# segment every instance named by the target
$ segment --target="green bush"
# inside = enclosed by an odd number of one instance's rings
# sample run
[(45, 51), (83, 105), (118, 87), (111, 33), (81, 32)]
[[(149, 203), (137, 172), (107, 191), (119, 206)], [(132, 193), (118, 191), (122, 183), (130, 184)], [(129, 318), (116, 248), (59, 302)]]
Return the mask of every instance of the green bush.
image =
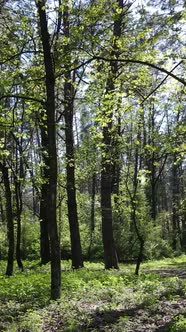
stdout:
[(152, 227), (150, 232), (148, 234), (147, 240), (145, 244), (145, 258), (148, 259), (159, 259), (165, 257), (173, 257), (173, 251), (169, 242), (167, 239), (163, 239), (161, 236), (161, 226), (155, 226), (157, 227)]
[(29, 211), (25, 211), (22, 216), (22, 239), (21, 244), (22, 254), (22, 258), (25, 259), (31, 260), (40, 258), (40, 227), (38, 219), (35, 218)]
[(186, 316), (182, 314), (179, 315), (174, 318), (174, 322), (171, 325), (170, 332), (185, 332), (186, 330)]
[(5, 225), (1, 225), (0, 230), (0, 259), (3, 260), (7, 258), (7, 253), (8, 249), (7, 244), (7, 238), (6, 229)]

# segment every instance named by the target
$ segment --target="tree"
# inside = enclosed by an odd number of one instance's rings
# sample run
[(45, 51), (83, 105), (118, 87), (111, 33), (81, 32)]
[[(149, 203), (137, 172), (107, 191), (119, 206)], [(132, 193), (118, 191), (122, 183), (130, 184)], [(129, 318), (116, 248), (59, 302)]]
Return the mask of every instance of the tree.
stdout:
[(8, 168), (6, 164), (5, 160), (1, 162), (0, 163), (0, 169), (2, 173), (5, 191), (6, 207), (7, 228), (8, 240), (8, 258), (6, 271), (6, 275), (8, 276), (12, 276), (13, 272), (14, 252), (14, 224), (13, 217), (12, 202), (12, 198), (10, 186), (9, 175)]
[(70, 228), (71, 245), (72, 259), (72, 267), (76, 269), (83, 267), (83, 262), (81, 245), (80, 238), (78, 219), (77, 204), (76, 199), (75, 176), (75, 164), (74, 141), (73, 129), (74, 109), (74, 103), (75, 91), (74, 86), (75, 82), (73, 78), (75, 75), (75, 70), (71, 75), (71, 61), (70, 40), (71, 36), (70, 35), (69, 8), (69, 6), (67, 3), (64, 8), (63, 16), (63, 20), (64, 36), (66, 38), (67, 42), (64, 48), (65, 79), (64, 86), (64, 107), (65, 129), (66, 160), (66, 178), (67, 194), (68, 216)]
[(51, 258), (51, 298), (55, 300), (60, 297), (61, 289), (61, 274), (60, 251), (60, 244), (58, 234), (56, 215), (56, 207), (57, 185), (57, 163), (56, 140), (55, 113), (55, 77), (51, 47), (50, 35), (49, 35), (45, 5), (45, 1), (39, 0), (36, 4), (38, 12), (39, 20), (39, 25), (40, 29), (44, 60), (44, 64), (46, 79), (45, 77), (46, 95), (46, 112), (47, 134), (47, 148), (46, 152), (47, 154), (48, 178), (45, 180), (48, 181), (47, 203), (48, 225), (48, 230), (50, 242)]
[[(112, 97), (114, 101), (114, 93), (116, 89), (116, 78), (118, 74), (118, 67), (117, 62), (110, 61), (110, 67), (108, 72), (108, 76), (107, 80), (106, 85), (105, 99), (103, 103), (103, 107), (106, 111), (103, 111), (103, 115), (106, 122), (103, 126), (102, 132), (103, 138), (102, 142), (103, 144), (102, 151), (101, 174), (101, 200), (102, 222), (102, 232), (104, 251), (105, 268), (118, 268), (118, 262), (117, 255), (115, 247), (114, 240), (112, 225), (113, 224), (112, 217), (112, 202), (111, 204), (112, 184), (113, 170), (112, 166), (114, 162), (114, 157), (112, 154), (112, 145), (113, 141), (112, 136), (113, 116), (113, 112), (110, 108), (114, 106), (112, 99)], [(117, 14), (114, 21), (113, 36), (113, 41), (111, 54), (111, 58), (117, 57), (119, 56), (118, 41), (121, 35), (122, 27), (122, 23), (123, 9), (124, 5), (123, 0), (118, 0), (116, 13), (118, 9), (119, 14)], [(115, 113), (117, 110), (115, 108)]]

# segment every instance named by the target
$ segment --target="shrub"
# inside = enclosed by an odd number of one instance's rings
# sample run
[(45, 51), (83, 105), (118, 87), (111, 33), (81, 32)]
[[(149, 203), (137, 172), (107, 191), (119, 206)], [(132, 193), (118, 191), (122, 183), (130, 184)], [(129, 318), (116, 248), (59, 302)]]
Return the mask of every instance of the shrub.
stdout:
[(31, 260), (35, 259), (39, 259), (40, 255), (40, 227), (38, 219), (32, 215), (30, 211), (25, 211), (22, 216), (22, 258), (25, 259)]

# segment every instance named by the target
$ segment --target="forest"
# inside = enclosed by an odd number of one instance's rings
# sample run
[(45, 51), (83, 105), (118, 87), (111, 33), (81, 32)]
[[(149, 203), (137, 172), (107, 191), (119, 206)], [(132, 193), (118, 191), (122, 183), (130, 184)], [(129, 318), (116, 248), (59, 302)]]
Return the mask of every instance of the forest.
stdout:
[(186, 144), (186, 119), (185, 104), (186, 82), (185, 69), (186, 47), (185, 39), (186, 23), (186, 1), (180, 0), (0, 0), (0, 217), (0, 331), (40, 332), (45, 331), (137, 331), (182, 332), (186, 331)]

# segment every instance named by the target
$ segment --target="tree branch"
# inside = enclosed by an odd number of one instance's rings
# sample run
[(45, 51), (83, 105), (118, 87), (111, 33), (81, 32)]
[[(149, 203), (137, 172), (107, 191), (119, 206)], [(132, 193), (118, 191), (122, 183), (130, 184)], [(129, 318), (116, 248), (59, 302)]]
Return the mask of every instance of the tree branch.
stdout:
[[(183, 60), (180, 61), (178, 65), (170, 71), (158, 66), (158, 65), (151, 63), (147, 61), (128, 59), (120, 59), (116, 58), (112, 59), (113, 58), (108, 58), (100, 56), (95, 56), (91, 58), (73, 68), (71, 68), (71, 71), (79, 69), (84, 66), (96, 60), (100, 60), (108, 62), (113, 62), (128, 63), (139, 64), (156, 69), (157, 70), (166, 74), (168, 74), (167, 75), (166, 79), (169, 76), (173, 78), (185, 86), (186, 86), (186, 80), (185, 80), (174, 74), (172, 72), (176, 67), (182, 63), (183, 63)], [(58, 77), (62, 75), (60, 74), (59, 74)]]
[(30, 51), (26, 50), (28, 51), (21, 51), (18, 53), (14, 54), (10, 57), (0, 62), (0, 65), (2, 65), (18, 57), (19, 57), (24, 54), (31, 54), (42, 53), (44, 52), (37, 50), (39, 51)]
[[(166, 77), (152, 90), (143, 100), (141, 104), (142, 106), (146, 100), (159, 89), (159, 88), (167, 79), (170, 75), (166, 75)], [(182, 60), (172, 68), (170, 72), (171, 73), (184, 61)]]
[(44, 107), (46, 104), (46, 102), (42, 100), (32, 97), (21, 95), (7, 94), (9, 95), (6, 95), (0, 96), (0, 100), (7, 98), (13, 98), (27, 100), (37, 102), (43, 105)]
[[(147, 61), (128, 59), (110, 59), (103, 57), (99, 56), (95, 56), (93, 60), (100, 60), (109, 62), (112, 61), (124, 63), (128, 63), (139, 64), (147, 66), (158, 70), (162, 72), (168, 74), (166, 75), (170, 76), (181, 83), (185, 86), (186, 86), (186, 81), (183, 79), (177, 76), (172, 73), (172, 69), (171, 71), (166, 70), (165, 68), (159, 67), (159, 66), (154, 64)], [(182, 62), (183, 64), (183, 60), (181, 60), (179, 64), (179, 66)]]

